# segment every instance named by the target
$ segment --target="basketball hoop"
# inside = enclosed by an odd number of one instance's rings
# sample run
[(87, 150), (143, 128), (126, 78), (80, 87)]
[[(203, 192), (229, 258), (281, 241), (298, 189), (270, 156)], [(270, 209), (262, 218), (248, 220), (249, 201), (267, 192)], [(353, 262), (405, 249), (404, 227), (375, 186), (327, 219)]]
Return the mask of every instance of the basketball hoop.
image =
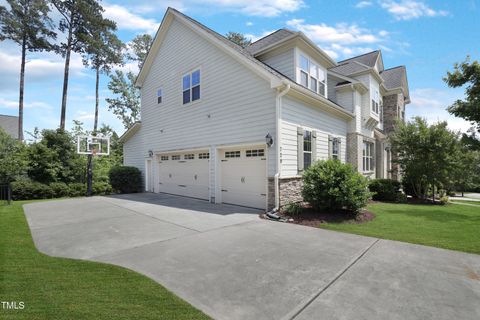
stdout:
[(110, 153), (110, 136), (79, 136), (77, 139), (77, 153), (79, 154), (97, 156), (108, 156)]

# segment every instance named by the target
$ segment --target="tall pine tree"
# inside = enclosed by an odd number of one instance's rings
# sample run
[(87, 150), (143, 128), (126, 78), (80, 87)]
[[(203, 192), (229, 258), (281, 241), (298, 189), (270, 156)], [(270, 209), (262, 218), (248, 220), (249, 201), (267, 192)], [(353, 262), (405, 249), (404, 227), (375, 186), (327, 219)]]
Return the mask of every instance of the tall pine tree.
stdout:
[(65, 33), (65, 40), (59, 45), (59, 51), (65, 57), (64, 77), (61, 108), (60, 129), (65, 130), (67, 98), (71, 53), (74, 52), (82, 54), (86, 52), (88, 44), (87, 40), (98, 26), (98, 22), (102, 20), (97, 18), (102, 15), (103, 9), (97, 0), (52, 0), (53, 4), (61, 15), (59, 28), (61, 32)]
[(54, 49), (54, 45), (50, 41), (56, 38), (56, 33), (52, 31), (53, 27), (52, 21), (48, 16), (50, 9), (46, 1), (42, 0), (6, 0), (10, 7), (10, 9), (0, 5), (0, 41), (7, 39), (13, 41), (19, 45), (21, 49), (20, 84), (19, 85), (19, 112), (18, 139), (23, 142), (23, 124), (24, 102), (24, 92), (25, 72), (26, 56), (27, 52), (40, 51), (46, 50), (47, 51)]

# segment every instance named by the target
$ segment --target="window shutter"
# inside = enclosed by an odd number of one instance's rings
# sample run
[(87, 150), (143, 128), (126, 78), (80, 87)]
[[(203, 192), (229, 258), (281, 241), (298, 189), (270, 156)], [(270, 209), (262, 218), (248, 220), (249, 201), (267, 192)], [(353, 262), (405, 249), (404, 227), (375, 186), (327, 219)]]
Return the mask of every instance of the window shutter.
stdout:
[(372, 168), (370, 168), (372, 171), (375, 170), (376, 166), (376, 143), (371, 143), (371, 150), (372, 164)]
[(311, 155), (312, 163), (314, 163), (317, 159), (317, 147), (316, 145), (317, 133), (316, 131), (312, 131), (311, 146), (312, 157)]
[(303, 130), (301, 127), (297, 127), (297, 166), (298, 172), (299, 174), (303, 172), (304, 168), (303, 149)]
[(330, 135), (328, 135), (328, 159), (332, 159), (333, 151), (333, 137)]

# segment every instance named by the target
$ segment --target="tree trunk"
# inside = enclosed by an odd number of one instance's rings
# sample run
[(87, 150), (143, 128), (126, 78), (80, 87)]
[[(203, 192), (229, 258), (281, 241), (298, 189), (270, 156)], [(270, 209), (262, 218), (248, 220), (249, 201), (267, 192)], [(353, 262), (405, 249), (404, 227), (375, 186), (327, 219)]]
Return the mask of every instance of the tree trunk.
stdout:
[(23, 122), (24, 100), (24, 80), (25, 74), (26, 52), (26, 36), (24, 33), (22, 41), (21, 68), (20, 73), (19, 98), (19, 109), (18, 132), (18, 139), (19, 141), (23, 141), (24, 137), (23, 136)]
[(95, 100), (96, 98), (95, 105), (95, 110), (94, 123), (93, 134), (95, 135), (98, 127), (98, 123), (99, 103), (99, 77), (100, 71), (98, 65), (96, 68), (96, 84), (95, 91), (96, 89), (95, 96)]
[(433, 178), (432, 181), (432, 201), (434, 205), (435, 203), (435, 178)]
[[(65, 130), (66, 109), (67, 99), (68, 84), (69, 72), (70, 59), (73, 33), (73, 26), (70, 24), (68, 33), (66, 53), (65, 63), (64, 70), (64, 77), (62, 97), (60, 128), (61, 130)], [(73, 21), (73, 12), (72, 12), (70, 21)]]

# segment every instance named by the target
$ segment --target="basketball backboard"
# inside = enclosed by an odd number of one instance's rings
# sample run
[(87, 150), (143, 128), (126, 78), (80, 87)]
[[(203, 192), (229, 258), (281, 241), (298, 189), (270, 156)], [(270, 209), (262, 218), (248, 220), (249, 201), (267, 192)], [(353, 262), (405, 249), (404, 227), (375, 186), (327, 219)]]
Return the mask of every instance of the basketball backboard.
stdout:
[(77, 139), (77, 154), (96, 155), (110, 155), (110, 137), (100, 136), (79, 136)]

